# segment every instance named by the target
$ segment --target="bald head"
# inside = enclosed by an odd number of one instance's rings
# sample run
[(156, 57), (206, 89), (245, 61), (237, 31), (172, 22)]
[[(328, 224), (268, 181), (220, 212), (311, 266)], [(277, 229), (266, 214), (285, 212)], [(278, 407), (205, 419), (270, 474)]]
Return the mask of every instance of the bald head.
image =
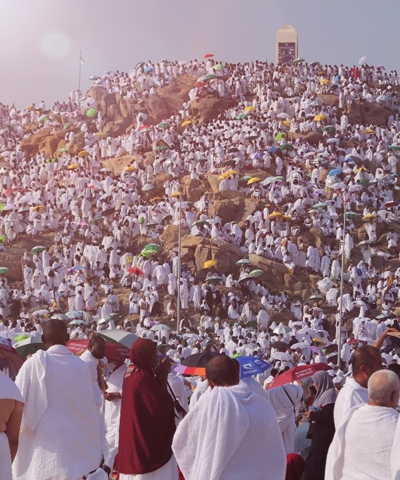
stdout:
[(67, 328), (64, 322), (60, 320), (51, 319), (43, 324), (43, 329), (42, 340), (47, 348), (54, 345), (65, 345), (69, 339)]
[(368, 382), (368, 387), (369, 405), (396, 408), (399, 400), (400, 381), (397, 375), (393, 372), (389, 370), (380, 370), (372, 374)]
[(215, 386), (232, 386), (238, 384), (239, 380), (239, 363), (234, 359), (222, 354), (213, 358), (207, 363), (206, 368), (206, 377), (212, 389)]
[(372, 346), (361, 346), (355, 350), (352, 356), (353, 377), (359, 384), (365, 388), (367, 388), (368, 380), (372, 374), (381, 369), (382, 369), (382, 360), (380, 352), (378, 349)]

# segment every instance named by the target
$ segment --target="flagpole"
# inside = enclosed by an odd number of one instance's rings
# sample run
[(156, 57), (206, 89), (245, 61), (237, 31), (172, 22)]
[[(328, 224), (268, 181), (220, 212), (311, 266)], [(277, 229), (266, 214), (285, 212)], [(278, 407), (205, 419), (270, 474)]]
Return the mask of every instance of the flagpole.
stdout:
[(80, 50), (79, 61), (79, 78), (78, 89), (80, 92), (81, 88), (81, 78), (82, 62), (82, 50)]

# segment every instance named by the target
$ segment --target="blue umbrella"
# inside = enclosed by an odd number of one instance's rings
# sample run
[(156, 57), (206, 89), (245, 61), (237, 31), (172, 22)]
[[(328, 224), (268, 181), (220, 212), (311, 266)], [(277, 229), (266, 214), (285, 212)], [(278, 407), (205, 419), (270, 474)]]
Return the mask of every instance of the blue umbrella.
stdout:
[(328, 172), (329, 177), (330, 176), (334, 176), (338, 175), (343, 172), (339, 169), (333, 169)]
[(148, 66), (144, 68), (144, 72), (147, 73), (151, 72), (153, 69), (153, 67), (152, 66)]
[(256, 357), (250, 356), (239, 356), (235, 358), (240, 363), (240, 379), (245, 378), (257, 375), (262, 373), (271, 368), (273, 366), (267, 362)]
[(269, 153), (271, 153), (275, 154), (279, 149), (279, 147), (275, 146), (271, 147), (268, 150)]
[(257, 160), (262, 158), (263, 154), (262, 152), (256, 152), (253, 156), (254, 159), (258, 159)]

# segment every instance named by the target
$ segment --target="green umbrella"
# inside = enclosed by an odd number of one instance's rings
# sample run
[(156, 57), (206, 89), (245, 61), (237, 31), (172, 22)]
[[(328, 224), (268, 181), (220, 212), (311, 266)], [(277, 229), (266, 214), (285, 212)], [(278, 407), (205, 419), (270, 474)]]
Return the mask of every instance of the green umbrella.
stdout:
[(363, 187), (368, 187), (369, 183), (369, 180), (367, 179), (362, 179), (361, 178), (360, 183)]
[(394, 151), (396, 151), (400, 150), (400, 145), (393, 144), (388, 148)]
[(348, 213), (347, 211), (345, 215), (346, 217), (347, 218), (354, 218), (358, 216), (358, 214), (354, 212), (350, 211)]
[(211, 283), (215, 282), (217, 283), (222, 281), (223, 280), (222, 277), (217, 276), (215, 275), (216, 276), (211, 276), (207, 278), (206, 277), (206, 282), (211, 282)]
[(322, 131), (325, 132), (329, 131), (333, 131), (335, 130), (335, 126), (331, 125), (329, 125), (324, 127), (323, 126)]
[(7, 267), (0, 267), (0, 274), (4, 274), (8, 272), (9, 270), (9, 268)]
[(204, 76), (204, 79), (211, 80), (217, 78), (215, 75), (212, 74), (208, 74)]
[(59, 147), (58, 152), (68, 152), (69, 150), (68, 148), (64, 147), (60, 148)]
[(275, 136), (275, 140), (278, 141), (279, 141), (286, 137), (286, 133), (282, 132), (280, 133), (279, 133)]
[(6, 235), (0, 235), (0, 242), (3, 243), (6, 241)]
[(247, 181), (253, 177), (249, 175), (244, 175), (246, 176), (241, 177), (239, 181)]
[(65, 130), (71, 125), (69, 122), (65, 124), (64, 124), (62, 129)]
[(316, 204), (312, 207), (315, 208), (322, 208), (327, 207), (327, 204), (323, 202), (320, 202)]
[(42, 115), (39, 119), (39, 122), (43, 122), (49, 119), (50, 118), (46, 115)]
[(95, 118), (97, 116), (98, 112), (98, 110), (94, 108), (90, 108), (92, 109), (87, 110), (86, 115), (89, 118)]
[(291, 144), (282, 144), (281, 146), (280, 144), (280, 149), (283, 150), (292, 151), (294, 150), (294, 146)]
[(0, 203), (0, 211), (3, 211), (4, 209), (4, 205), (1, 201)]
[(28, 334), (23, 334), (19, 335), (14, 338), (14, 342), (18, 342), (26, 339), (32, 337)]
[(168, 148), (167, 146), (163, 145), (159, 146), (156, 146), (155, 149), (157, 151), (163, 150), (167, 150)]
[(159, 254), (162, 250), (162, 246), (158, 244), (152, 243), (150, 243), (145, 246), (143, 250), (147, 251), (150, 250), (154, 250), (158, 252)]
[(44, 252), (42, 251), (46, 250), (46, 247), (42, 246), (36, 246), (31, 249), (31, 253), (33, 253), (34, 254)]
[(248, 259), (240, 259), (240, 260), (236, 262), (236, 264), (241, 266), (242, 265), (250, 265), (253, 263)]
[(166, 129), (170, 127), (170, 124), (167, 122), (162, 122), (156, 126), (161, 129)]
[(146, 257), (150, 257), (152, 255), (156, 255), (158, 252), (154, 250), (142, 250), (140, 254), (139, 255), (139, 256)]
[(29, 338), (20, 341), (14, 344), (13, 346), (19, 355), (25, 359), (30, 355), (34, 354), (37, 350), (46, 350), (45, 345), (40, 341), (30, 336)]
[(246, 114), (242, 114), (244, 113), (237, 115), (236, 119), (245, 119), (247, 118)]
[(249, 273), (249, 277), (252, 277), (253, 278), (261, 276), (264, 272), (264, 271), (260, 269), (257, 269), (253, 270), (253, 271)]
[(215, 65), (211, 68), (215, 71), (222, 71), (224, 67), (223, 66), (222, 64), (217, 64)]

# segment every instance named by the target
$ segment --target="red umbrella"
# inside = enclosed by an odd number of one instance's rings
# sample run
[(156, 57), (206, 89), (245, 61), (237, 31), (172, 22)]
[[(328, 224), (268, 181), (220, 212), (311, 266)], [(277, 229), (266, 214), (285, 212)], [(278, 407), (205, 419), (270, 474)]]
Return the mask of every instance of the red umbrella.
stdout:
[[(124, 359), (129, 358), (129, 349), (123, 345), (113, 342), (106, 342), (106, 351), (105, 356), (109, 358), (118, 359)], [(68, 349), (72, 352), (77, 355), (81, 355), (87, 349), (89, 344), (89, 340), (70, 340), (66, 345)]]
[(206, 53), (208, 54), (205, 54), (203, 58), (210, 58), (214, 57), (214, 55), (210, 53)]
[(297, 366), (276, 377), (271, 383), (270, 388), (273, 388), (305, 378), (312, 376), (316, 372), (322, 370), (331, 370), (331, 367), (329, 365), (322, 363), (313, 364)]
[(132, 274), (141, 275), (144, 273), (142, 270), (137, 267), (132, 267), (128, 269), (128, 272)]
[(207, 82), (201, 81), (199, 82), (197, 82), (193, 85), (196, 87), (203, 87), (207, 85)]
[(19, 370), (23, 364), (24, 360), (17, 352), (14, 348), (2, 342), (0, 344), (0, 369), (8, 370), (10, 378), (15, 378)]

